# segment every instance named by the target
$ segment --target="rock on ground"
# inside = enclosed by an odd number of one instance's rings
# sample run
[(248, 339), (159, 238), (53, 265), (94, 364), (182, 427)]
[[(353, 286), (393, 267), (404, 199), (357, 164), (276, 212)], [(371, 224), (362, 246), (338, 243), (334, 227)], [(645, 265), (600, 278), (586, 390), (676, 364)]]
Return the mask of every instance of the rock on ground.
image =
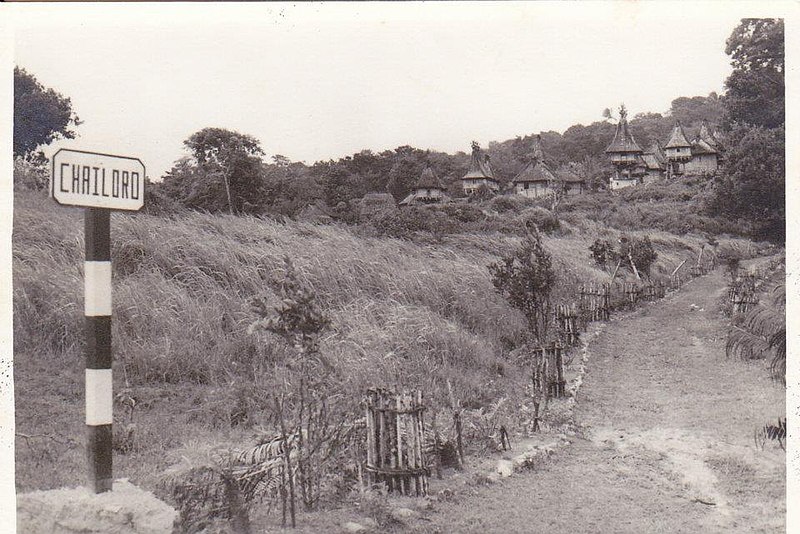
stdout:
[(84, 487), (60, 489), (19, 494), (17, 498), (17, 533), (22, 534), (101, 534), (168, 534), (172, 532), (174, 522), (178, 515), (176, 511), (149, 492), (140, 489), (124, 479), (113, 482), (113, 491), (96, 495)]

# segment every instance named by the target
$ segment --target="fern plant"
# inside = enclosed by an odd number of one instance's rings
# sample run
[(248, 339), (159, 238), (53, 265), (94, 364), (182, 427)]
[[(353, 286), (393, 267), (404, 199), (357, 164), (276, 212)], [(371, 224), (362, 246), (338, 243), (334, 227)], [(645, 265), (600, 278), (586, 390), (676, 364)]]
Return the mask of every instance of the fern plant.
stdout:
[(726, 344), (726, 354), (730, 357), (738, 357), (744, 359), (757, 359), (770, 358), (770, 373), (772, 377), (785, 383), (786, 353), (786, 341), (785, 310), (780, 303), (785, 301), (785, 287), (780, 283), (773, 291), (774, 298), (770, 306), (756, 305), (731, 327)]

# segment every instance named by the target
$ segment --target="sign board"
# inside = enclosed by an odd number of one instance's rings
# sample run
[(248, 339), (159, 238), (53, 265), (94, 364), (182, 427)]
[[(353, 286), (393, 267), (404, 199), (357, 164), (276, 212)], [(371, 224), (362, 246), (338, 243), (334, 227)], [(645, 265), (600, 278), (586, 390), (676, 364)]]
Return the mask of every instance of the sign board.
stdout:
[(137, 158), (67, 149), (59, 149), (52, 158), (51, 196), (61, 205), (133, 211), (137, 211), (142, 208), (144, 200), (145, 168), (142, 162)]

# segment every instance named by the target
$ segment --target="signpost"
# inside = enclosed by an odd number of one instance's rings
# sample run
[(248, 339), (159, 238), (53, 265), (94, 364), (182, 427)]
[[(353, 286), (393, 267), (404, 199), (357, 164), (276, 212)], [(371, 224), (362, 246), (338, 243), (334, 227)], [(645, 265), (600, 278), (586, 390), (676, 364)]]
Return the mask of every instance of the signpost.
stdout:
[(112, 490), (112, 411), (113, 401), (112, 378), (111, 325), (112, 304), (111, 293), (110, 210), (138, 211), (143, 205), (144, 194), (145, 168), (141, 161), (135, 158), (65, 149), (60, 149), (52, 158), (51, 195), (59, 204), (85, 207), (85, 309), (87, 346), (85, 371), (85, 410), (87, 430), (87, 452), (91, 486), (96, 494)]

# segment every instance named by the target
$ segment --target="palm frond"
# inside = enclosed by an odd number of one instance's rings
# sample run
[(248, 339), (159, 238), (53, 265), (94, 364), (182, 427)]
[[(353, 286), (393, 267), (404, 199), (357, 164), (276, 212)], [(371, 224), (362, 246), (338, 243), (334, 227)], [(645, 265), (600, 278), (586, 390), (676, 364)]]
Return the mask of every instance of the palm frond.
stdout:
[(738, 325), (733, 325), (729, 333), (726, 345), (726, 353), (728, 357), (736, 357), (747, 360), (770, 358), (770, 372), (773, 379), (785, 381), (786, 339), (785, 313), (781, 310), (758, 305), (746, 314)]

